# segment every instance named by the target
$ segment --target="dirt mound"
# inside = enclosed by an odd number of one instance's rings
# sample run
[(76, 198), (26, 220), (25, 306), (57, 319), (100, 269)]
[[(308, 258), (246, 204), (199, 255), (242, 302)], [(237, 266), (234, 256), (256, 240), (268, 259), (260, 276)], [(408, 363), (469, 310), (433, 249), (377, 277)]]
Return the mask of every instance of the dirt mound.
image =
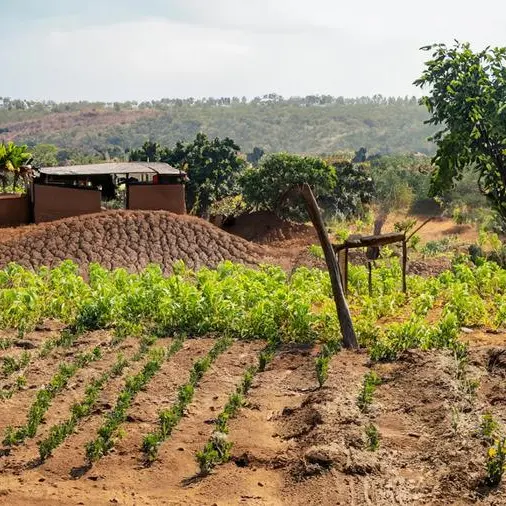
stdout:
[(160, 264), (165, 271), (169, 271), (176, 260), (183, 260), (189, 267), (214, 266), (225, 260), (255, 265), (265, 257), (265, 249), (229, 234), (198, 218), (177, 215), (163, 211), (113, 211), (109, 212), (70, 218), (32, 227), (24, 233), (0, 243), (0, 268), (12, 261), (32, 269), (43, 265), (51, 267), (59, 264), (62, 260), (71, 259), (84, 268), (91, 262), (97, 262), (107, 268), (124, 267), (133, 272), (139, 271), (151, 263)]
[(310, 237), (312, 243), (316, 238), (316, 234), (313, 227), (307, 225), (284, 220), (275, 215), (274, 213), (265, 211), (256, 212), (242, 215), (236, 218), (230, 224), (225, 224), (223, 228), (228, 232), (241, 237), (249, 241), (253, 241), (262, 244), (268, 244), (276, 242), (305, 238)]

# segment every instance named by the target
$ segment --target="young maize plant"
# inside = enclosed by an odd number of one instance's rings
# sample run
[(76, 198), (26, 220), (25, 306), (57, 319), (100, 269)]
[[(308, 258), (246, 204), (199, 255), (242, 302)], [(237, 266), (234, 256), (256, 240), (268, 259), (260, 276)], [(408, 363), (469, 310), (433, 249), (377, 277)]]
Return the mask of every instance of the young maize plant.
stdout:
[(80, 369), (102, 357), (100, 348), (96, 347), (91, 352), (78, 355), (72, 363), (64, 363), (59, 366), (58, 373), (54, 375), (49, 384), (37, 392), (36, 398), (29, 411), (26, 424), (19, 428), (7, 427), (3, 444), (8, 445), (15, 445), (20, 444), (28, 438), (33, 438), (36, 434), (37, 430), (52, 402), (55, 396), (67, 386), (69, 381), (76, 373)]
[(244, 373), (240, 383), (236, 388), (235, 392), (231, 393), (223, 409), (216, 419), (214, 430), (210, 438), (202, 450), (197, 452), (195, 456), (197, 462), (199, 466), (199, 473), (204, 476), (210, 473), (215, 466), (228, 461), (231, 456), (231, 449), (233, 444), (228, 438), (228, 421), (235, 416), (243, 405), (256, 373), (264, 371), (266, 365), (274, 358), (274, 353), (279, 344), (275, 343), (270, 343), (259, 355), (259, 366), (250, 366)]
[(320, 388), (322, 388), (328, 377), (328, 373), (331, 357), (336, 354), (341, 348), (340, 341), (336, 340), (333, 340), (323, 344), (320, 352), (315, 360), (316, 373), (318, 382)]
[(91, 441), (86, 444), (86, 458), (90, 464), (100, 459), (105, 455), (115, 446), (121, 424), (125, 421), (129, 407), (140, 390), (146, 387), (149, 382), (160, 369), (164, 361), (168, 360), (178, 351), (183, 347), (184, 339), (175, 339), (167, 349), (152, 349), (149, 353), (149, 357), (142, 370), (134, 376), (128, 377), (122, 390), (118, 396), (115, 406), (106, 416), (104, 421), (99, 429), (97, 438)]
[(215, 360), (230, 347), (233, 342), (231, 338), (226, 336), (219, 339), (204, 358), (199, 359), (194, 362), (189, 376), (189, 381), (179, 387), (177, 398), (171, 408), (163, 410), (159, 412), (159, 426), (156, 431), (150, 433), (144, 436), (142, 448), (145, 457), (146, 463), (150, 463), (156, 460), (160, 446), (167, 439), (171, 436), (173, 429), (177, 426), (183, 415), (186, 408), (191, 402), (201, 379)]
[(377, 374), (373, 371), (369, 371), (364, 377), (363, 383), (357, 401), (357, 405), (362, 412), (366, 412), (369, 408), (373, 400), (373, 396), (377, 386), (381, 384), (381, 380)]
[(103, 373), (99, 378), (92, 380), (85, 390), (85, 396), (83, 400), (72, 405), (70, 418), (51, 427), (49, 434), (46, 438), (38, 443), (40, 459), (44, 461), (51, 455), (53, 450), (59, 446), (65, 439), (73, 433), (80, 420), (90, 414), (98, 402), (100, 394), (111, 379), (122, 375), (125, 368), (129, 366), (130, 362), (124, 358), (123, 354), (119, 354), (117, 360), (110, 369)]

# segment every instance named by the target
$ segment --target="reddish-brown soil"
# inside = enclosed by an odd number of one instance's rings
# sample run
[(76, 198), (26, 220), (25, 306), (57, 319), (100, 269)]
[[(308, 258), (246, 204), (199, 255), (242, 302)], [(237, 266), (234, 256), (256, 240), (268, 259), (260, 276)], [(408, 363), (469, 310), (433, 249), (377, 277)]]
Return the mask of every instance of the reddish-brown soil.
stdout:
[(84, 268), (91, 262), (97, 262), (107, 268), (124, 267), (131, 271), (139, 271), (151, 263), (158, 263), (168, 272), (175, 261), (182, 260), (190, 267), (214, 266), (223, 261), (228, 260), (253, 265), (268, 256), (268, 251), (259, 246), (227, 233), (203, 220), (187, 216), (180, 216), (162, 211), (112, 211), (104, 213), (75, 217), (21, 229), (17, 237), (13, 237), (13, 232), (8, 233), (9, 239), (0, 243), (0, 267), (14, 261), (24, 266), (34, 268), (42, 265), (55, 266), (65, 259), (72, 259)]
[[(136, 398), (122, 427), (124, 434), (112, 452), (90, 468), (84, 466), (84, 444), (95, 436), (105, 414), (111, 409), (125, 378), (116, 378), (104, 389), (96, 409), (44, 464), (37, 460), (37, 442), (48, 434), (50, 426), (68, 417), (71, 403), (81, 398), (89, 381), (112, 364), (116, 353), (110, 349), (100, 361), (83, 369), (54, 400), (35, 438), (0, 454), (0, 503), (12, 505), (97, 504), (288, 505), (320, 504), (325, 505), (460, 504), (506, 505), (502, 486), (491, 490), (484, 485), (484, 464), (488, 444), (480, 435), (481, 414), (490, 411), (499, 422), (506, 423), (506, 334), (495, 335), (494, 345), (475, 342), (470, 334), (471, 352), (464, 376), (458, 374), (454, 357), (448, 352), (407, 351), (395, 363), (374, 365), (374, 369), (382, 379), (365, 414), (356, 405), (364, 374), (372, 368), (365, 353), (343, 351), (334, 356), (326, 385), (318, 390), (314, 370), (315, 349), (307, 346), (284, 346), (266, 370), (256, 376), (246, 404), (229, 424), (229, 438), (233, 443), (232, 460), (206, 477), (198, 476), (194, 453), (202, 448), (212, 432), (212, 423), (248, 366), (256, 361), (262, 342), (237, 342), (220, 357), (205, 375), (186, 414), (170, 438), (162, 444), (157, 462), (146, 468), (140, 448), (142, 436), (155, 428), (158, 410), (172, 405), (178, 386), (186, 381), (192, 362), (210, 349), (213, 339), (188, 340), (181, 351), (168, 361)], [(0, 416), (0, 427), (22, 423), (36, 390), (30, 387), (4, 403)], [(381, 434), (378, 451), (367, 450), (365, 427), (373, 422)], [(94, 333), (84, 336), (90, 346), (104, 341), (106, 333)], [(132, 339), (119, 345), (125, 355), (131, 357), (137, 346)], [(475, 394), (466, 390), (466, 380), (480, 380)], [(53, 368), (60, 357), (52, 357), (40, 371)], [(141, 369), (143, 361), (131, 365), (126, 374), (132, 374)], [(32, 382), (40, 387), (51, 373)]]
[(262, 211), (242, 215), (234, 219), (229, 223), (224, 225), (223, 228), (230, 233), (237, 235), (247, 240), (262, 244), (268, 244), (276, 242), (305, 239), (309, 239), (313, 242), (317, 241), (317, 237), (313, 227), (310, 225), (293, 222), (281, 219), (272, 212)]

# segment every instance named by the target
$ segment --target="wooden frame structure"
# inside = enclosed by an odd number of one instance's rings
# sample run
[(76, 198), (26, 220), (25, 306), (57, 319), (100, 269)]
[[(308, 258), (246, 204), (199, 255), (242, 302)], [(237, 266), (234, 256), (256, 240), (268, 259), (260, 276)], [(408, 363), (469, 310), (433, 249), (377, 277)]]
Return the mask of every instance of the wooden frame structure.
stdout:
[[(337, 253), (342, 283), (346, 295), (348, 291), (348, 252), (350, 249), (363, 248), (374, 248), (379, 250), (379, 247), (396, 243), (402, 243), (402, 290), (405, 294), (407, 290), (406, 281), (407, 259), (407, 243), (411, 236), (407, 237), (404, 231), (384, 234), (367, 236), (353, 235), (341, 244), (333, 245), (334, 252)], [(368, 261), (369, 279), (368, 277), (369, 287), (370, 295), (372, 291), (372, 272), (371, 261)]]
[[(362, 248), (366, 248), (370, 251), (378, 253), (371, 255), (373, 259), (379, 257), (379, 247), (400, 242), (402, 245), (402, 289), (403, 293), (407, 292), (406, 276), (407, 270), (407, 245), (410, 239), (422, 228), (434, 218), (431, 217), (426, 220), (407, 236), (405, 232), (397, 232), (367, 236), (356, 235), (352, 235), (340, 245), (333, 244), (332, 247), (337, 256), (341, 280), (345, 294), (348, 294), (348, 253), (349, 249)], [(369, 293), (372, 294), (372, 260), (368, 254), (368, 275)]]

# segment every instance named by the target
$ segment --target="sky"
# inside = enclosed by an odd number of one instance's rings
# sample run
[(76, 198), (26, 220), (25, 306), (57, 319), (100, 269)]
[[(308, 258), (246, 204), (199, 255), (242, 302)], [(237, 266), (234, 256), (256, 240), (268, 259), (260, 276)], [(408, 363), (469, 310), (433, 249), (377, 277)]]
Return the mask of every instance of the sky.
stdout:
[(429, 54), (418, 50), (422, 46), (437, 42), (469, 41), (475, 49), (506, 45), (506, 2), (501, 0), (426, 0), (416, 3), (411, 0), (50, 0), (0, 0), (0, 96), (25, 99), (66, 101), (81, 100), (119, 101), (183, 97), (234, 96), (251, 98), (269, 93), (277, 93), (286, 96), (317, 94), (351, 97), (379, 94), (387, 96), (420, 95), (412, 83), (420, 74)]

